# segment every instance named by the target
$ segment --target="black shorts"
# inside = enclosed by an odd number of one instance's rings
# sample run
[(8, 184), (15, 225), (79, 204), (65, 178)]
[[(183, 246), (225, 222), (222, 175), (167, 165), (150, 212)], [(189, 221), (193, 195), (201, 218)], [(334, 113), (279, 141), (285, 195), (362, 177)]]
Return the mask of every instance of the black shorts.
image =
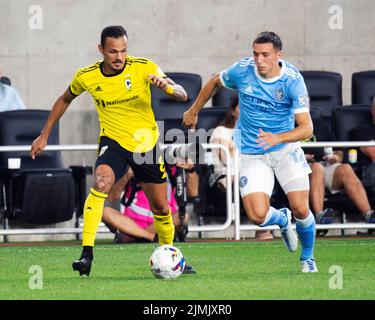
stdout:
[(98, 151), (98, 157), (95, 166), (95, 168), (103, 164), (110, 166), (114, 172), (116, 181), (120, 179), (127, 171), (130, 165), (134, 173), (137, 182), (154, 183), (162, 183), (166, 182), (166, 175), (164, 163), (161, 151), (157, 143), (153, 149), (145, 153), (134, 153), (127, 150), (122, 147), (114, 140), (104, 136), (101, 136)]

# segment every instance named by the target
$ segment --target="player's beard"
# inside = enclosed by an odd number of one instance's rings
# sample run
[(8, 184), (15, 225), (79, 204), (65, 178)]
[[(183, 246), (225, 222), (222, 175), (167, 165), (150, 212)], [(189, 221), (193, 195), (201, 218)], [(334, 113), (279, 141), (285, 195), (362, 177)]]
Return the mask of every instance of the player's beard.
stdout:
[(111, 63), (111, 67), (112, 71), (116, 72), (121, 71), (124, 67), (124, 62), (123, 62), (119, 60), (116, 60)]

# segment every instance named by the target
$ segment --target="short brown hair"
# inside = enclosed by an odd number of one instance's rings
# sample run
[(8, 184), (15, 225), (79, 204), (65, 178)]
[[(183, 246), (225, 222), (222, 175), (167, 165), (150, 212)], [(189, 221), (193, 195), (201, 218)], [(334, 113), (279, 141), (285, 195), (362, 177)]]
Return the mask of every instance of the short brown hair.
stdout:
[(280, 38), (276, 33), (267, 31), (265, 31), (258, 34), (253, 43), (253, 45), (256, 44), (272, 43), (274, 48), (275, 48), (281, 51), (282, 49), (282, 42)]

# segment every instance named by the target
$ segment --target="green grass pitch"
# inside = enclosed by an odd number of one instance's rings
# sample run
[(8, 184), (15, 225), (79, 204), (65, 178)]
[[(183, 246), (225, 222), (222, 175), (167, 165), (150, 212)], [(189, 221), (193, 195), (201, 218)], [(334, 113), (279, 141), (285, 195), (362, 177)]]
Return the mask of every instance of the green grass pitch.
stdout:
[[(319, 274), (301, 274), (299, 262), (299, 251), (293, 254), (288, 252), (280, 240), (265, 242), (244, 241), (236, 242), (192, 242), (176, 244), (183, 252), (187, 261), (196, 268), (198, 273), (194, 275), (182, 275), (178, 279), (166, 281), (155, 278), (149, 270), (148, 259), (156, 245), (152, 244), (137, 244), (117, 245), (106, 243), (98, 243), (95, 248), (95, 258), (90, 277), (80, 277), (77, 272), (73, 272), (71, 266), (72, 261), (80, 256), (80, 245), (16, 246), (0, 246), (0, 299), (52, 299), (57, 300), (76, 299), (187, 300), (230, 300), (267, 299), (375, 299), (375, 239), (355, 238), (342, 240), (320, 239), (316, 240), (315, 253)], [(32, 266), (40, 266), (42, 273), (42, 289), (31, 289), (36, 273)]]

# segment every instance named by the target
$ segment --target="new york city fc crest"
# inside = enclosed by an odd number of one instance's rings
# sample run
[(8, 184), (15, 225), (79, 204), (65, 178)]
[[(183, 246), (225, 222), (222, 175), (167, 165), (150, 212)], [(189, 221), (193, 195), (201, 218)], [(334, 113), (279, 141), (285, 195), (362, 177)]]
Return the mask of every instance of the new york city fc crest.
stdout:
[(284, 94), (282, 88), (278, 88), (277, 90), (276, 88), (275, 94), (275, 98), (280, 101), (281, 100), (284, 98)]
[(240, 179), (240, 188), (243, 188), (247, 185), (248, 181), (247, 177), (246, 176), (242, 176)]

